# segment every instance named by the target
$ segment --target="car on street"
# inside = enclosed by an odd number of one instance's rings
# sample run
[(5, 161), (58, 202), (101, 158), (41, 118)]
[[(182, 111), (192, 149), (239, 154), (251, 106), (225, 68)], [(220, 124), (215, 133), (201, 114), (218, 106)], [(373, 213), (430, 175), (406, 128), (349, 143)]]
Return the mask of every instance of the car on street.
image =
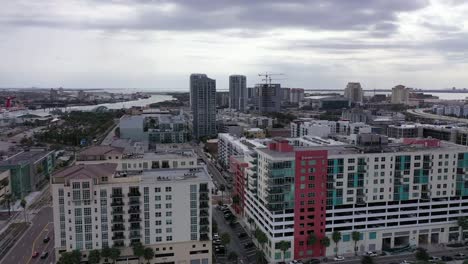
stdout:
[(245, 250), (246, 249), (252, 248), (256, 245), (252, 242), (248, 242), (250, 243), (245, 243), (244, 246)]
[(39, 256), (39, 252), (38, 251), (34, 251), (32, 255), (32, 258), (35, 258)]
[(225, 247), (221, 245), (219, 246), (215, 246), (215, 252), (218, 254), (224, 254), (225, 252)]
[(219, 234), (217, 233), (213, 233), (213, 240), (219, 239)]
[(377, 253), (372, 251), (369, 251), (364, 254), (368, 256), (375, 257), (379, 255)]
[(401, 263), (400, 261), (400, 264), (412, 264), (413, 262), (405, 260), (404, 259)]
[(335, 258), (334, 256), (334, 261), (343, 261), (346, 259), (342, 256), (336, 256)]
[(437, 263), (442, 260), (441, 257), (433, 256), (431, 256), (429, 260), (430, 263)]
[(47, 236), (43, 239), (43, 243), (48, 243), (50, 241), (50, 237), (48, 236)]
[(293, 260), (288, 263), (290, 264), (301, 264), (303, 263), (297, 260)]
[(49, 253), (46, 251), (42, 252), (42, 253), (40, 257), (42, 259), (46, 259), (48, 257)]
[(321, 263), (319, 259), (311, 259), (307, 261), (306, 264), (317, 264)]
[(453, 257), (449, 256), (443, 256), (441, 257), (442, 261), (452, 261), (455, 259)]
[(221, 241), (218, 239), (214, 240), (213, 239), (213, 244), (216, 245), (221, 245)]

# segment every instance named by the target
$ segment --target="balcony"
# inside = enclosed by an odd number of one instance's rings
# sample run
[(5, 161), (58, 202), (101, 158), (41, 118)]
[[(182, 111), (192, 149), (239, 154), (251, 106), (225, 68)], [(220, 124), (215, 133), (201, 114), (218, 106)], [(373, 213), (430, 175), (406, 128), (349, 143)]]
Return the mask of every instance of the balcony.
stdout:
[(209, 222), (207, 218), (201, 218), (200, 221), (200, 225), (209, 225)]
[(130, 230), (141, 230), (141, 226), (139, 225), (131, 225), (129, 229)]
[(121, 193), (112, 193), (111, 196), (111, 198), (122, 198), (123, 196), (123, 194)]
[(209, 216), (209, 214), (207, 210), (200, 210), (200, 216)]
[(209, 208), (209, 204), (206, 202), (200, 202), (199, 207), (202, 208)]
[(207, 226), (202, 226), (204, 227), (200, 227), (200, 233), (209, 233), (209, 227)]
[(122, 218), (115, 218), (111, 220), (111, 223), (123, 223), (124, 221), (124, 219)]
[(128, 197), (140, 197), (141, 195), (141, 193), (139, 192), (129, 192), (128, 195)]
[(142, 211), (138, 208), (132, 208), (128, 210), (128, 213), (131, 214), (138, 214)]
[(143, 220), (139, 217), (130, 217), (128, 221), (129, 222), (139, 222)]
[(111, 230), (114, 232), (119, 231), (125, 231), (125, 227), (122, 225), (114, 225)]
[(128, 204), (131, 205), (139, 205), (141, 203), (139, 199), (131, 199)]
[(200, 185), (199, 192), (209, 192), (208, 186), (205, 184), (204, 185)]
[(123, 235), (114, 235), (116, 236), (112, 236), (112, 240), (125, 240), (125, 236)]
[(113, 207), (118, 206), (123, 206), (124, 205), (123, 201), (115, 201), (111, 203), (112, 208)]
[(124, 213), (124, 211), (120, 209), (121, 210), (112, 210), (111, 214), (114, 215), (123, 215)]
[(208, 234), (200, 234), (200, 241), (205, 241), (209, 240), (209, 238)]
[(201, 193), (199, 197), (199, 201), (200, 200), (206, 201), (209, 200), (209, 195), (205, 193)]
[(131, 233), (129, 236), (130, 239), (140, 238), (141, 236), (141, 234), (139, 233)]

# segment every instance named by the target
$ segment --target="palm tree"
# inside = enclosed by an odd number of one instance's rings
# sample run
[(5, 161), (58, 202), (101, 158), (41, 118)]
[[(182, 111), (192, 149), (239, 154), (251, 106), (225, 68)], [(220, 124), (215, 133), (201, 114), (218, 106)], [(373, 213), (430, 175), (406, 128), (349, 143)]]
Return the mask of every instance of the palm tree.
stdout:
[(118, 258), (119, 258), (121, 253), (120, 251), (121, 250), (115, 247), (112, 247), (110, 250), (110, 256), (109, 256), (113, 261), (114, 264)]
[(144, 252), (145, 248), (143, 246), (140, 242), (133, 244), (132, 250), (133, 248), (133, 256), (134, 254), (137, 258), (138, 256), (138, 263), (140, 263), (140, 258), (144, 256)]
[(153, 249), (148, 247), (144, 249), (144, 254), (143, 256), (145, 260), (149, 263), (149, 261), (153, 259), (155, 254)]
[(310, 233), (307, 241), (308, 245), (312, 245), (311, 246), (315, 244), (317, 241), (317, 235), (316, 237), (315, 233)]
[(27, 203), (25, 199), (23, 197), (20, 202), (20, 205), (23, 209), (25, 222), (27, 222), (26, 209)]
[(338, 256), (338, 244), (342, 237), (341, 234), (342, 233), (338, 231), (334, 231), (332, 234), (332, 240), (334, 241), (335, 245), (335, 256)]
[(326, 248), (330, 246), (330, 240), (329, 238), (325, 236), (326, 237), (324, 237), (320, 240), (320, 244), (324, 247), (325, 247), (325, 252), (326, 250)]
[(355, 256), (357, 256), (357, 253), (358, 249), (357, 244), (360, 239), (361, 233), (358, 231), (353, 231), (351, 235), (352, 236), (352, 240), (353, 240), (355, 244), (354, 247)]
[(225, 246), (230, 243), (231, 239), (229, 233), (222, 233), (220, 237), (221, 243)]
[(107, 247), (103, 247), (101, 251), (101, 257), (105, 259), (108, 258), (110, 258), (111, 254), (111, 250), (110, 248), (106, 246)]
[(281, 251), (282, 251), (283, 255), (283, 263), (285, 260), (285, 256), (286, 250), (287, 252), (290, 248), (290, 243), (285, 241), (280, 241), (278, 246)]
[(88, 261), (91, 264), (96, 264), (100, 263), (100, 257), (101, 259), (100, 251), (98, 250), (92, 250), (89, 252)]
[(463, 217), (459, 217), (457, 220), (457, 223), (460, 229), (460, 233), (459, 240), (462, 241), (463, 241), (463, 232), (466, 228), (467, 230), (468, 224), (468, 218), (464, 216)]

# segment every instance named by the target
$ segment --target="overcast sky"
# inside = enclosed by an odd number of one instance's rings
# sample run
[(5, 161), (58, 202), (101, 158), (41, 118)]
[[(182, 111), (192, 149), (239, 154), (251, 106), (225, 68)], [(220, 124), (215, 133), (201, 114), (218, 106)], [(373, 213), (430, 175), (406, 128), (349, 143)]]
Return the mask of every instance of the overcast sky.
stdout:
[(188, 90), (189, 73), (205, 73), (217, 80), (217, 89), (227, 89), (229, 73), (247, 75), (248, 86), (260, 81), (259, 73), (267, 71), (286, 74), (286, 80), (281, 80), (282, 86), (310, 88), (341, 89), (350, 81), (360, 82), (367, 89), (387, 89), (399, 84), (420, 88), (468, 87), (468, 0), (175, 0), (12, 0), (0, 2), (0, 87), (61, 87), (90, 88), (99, 87), (122, 88), (144, 88)]

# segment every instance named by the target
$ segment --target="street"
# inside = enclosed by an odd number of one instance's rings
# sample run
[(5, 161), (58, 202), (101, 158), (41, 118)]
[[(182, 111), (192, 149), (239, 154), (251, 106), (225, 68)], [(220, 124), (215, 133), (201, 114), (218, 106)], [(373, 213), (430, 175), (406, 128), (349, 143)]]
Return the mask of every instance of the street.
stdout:
[[(31, 226), (5, 256), (0, 263), (5, 264), (17, 263), (19, 264), (40, 263), (44, 263), (44, 260), (41, 260), (38, 256), (35, 260), (31, 258), (33, 252), (37, 250), (40, 254), (44, 251), (48, 251), (49, 253), (47, 260), (55, 264), (54, 249), (53, 251), (54, 243), (52, 208), (50, 207), (44, 207), (39, 211), (31, 221), (32, 222)], [(43, 238), (46, 236), (50, 236), (50, 241), (44, 245)]]

